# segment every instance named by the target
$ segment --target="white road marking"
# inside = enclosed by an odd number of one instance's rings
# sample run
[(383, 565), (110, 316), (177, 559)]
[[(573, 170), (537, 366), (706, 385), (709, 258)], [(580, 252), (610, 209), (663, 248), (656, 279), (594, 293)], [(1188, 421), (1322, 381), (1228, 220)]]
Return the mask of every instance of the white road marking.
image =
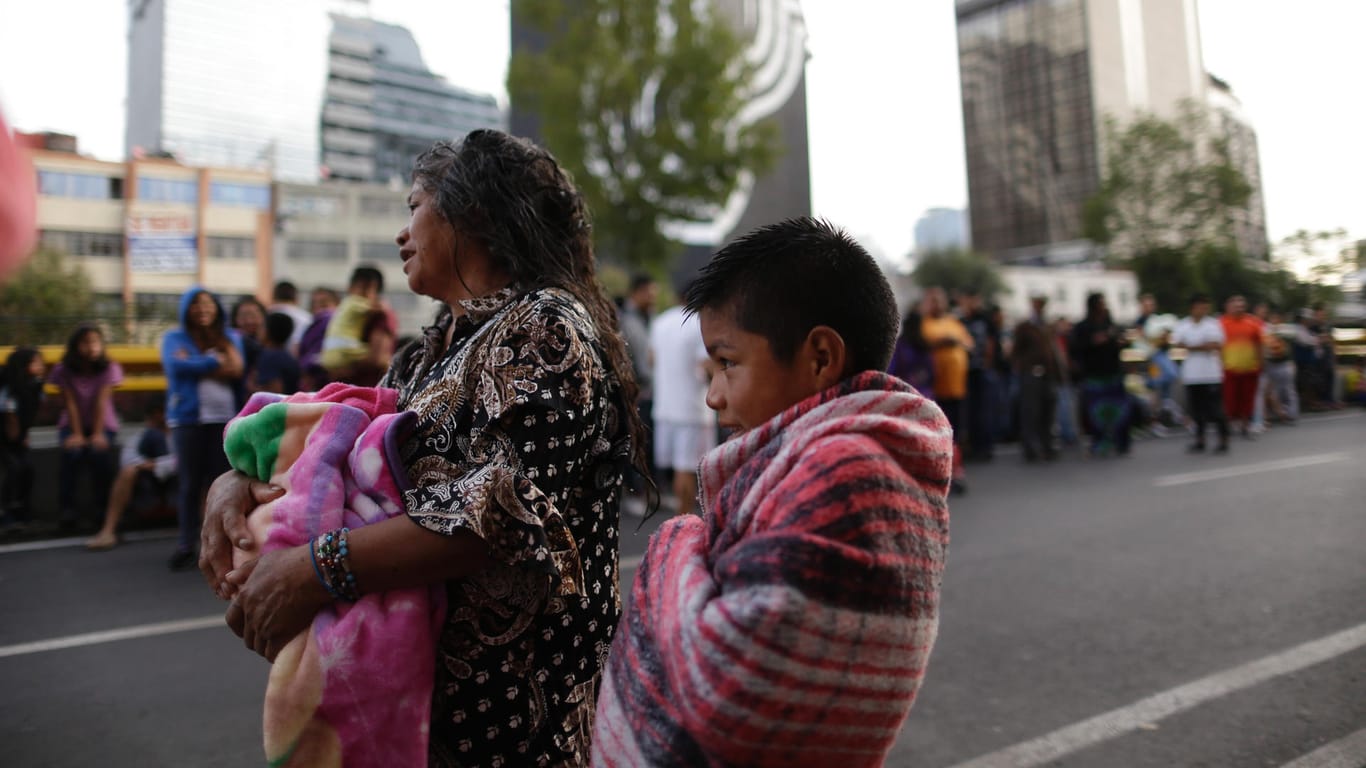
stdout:
[[(40, 540), (4, 545), (0, 545), (0, 554), (6, 554), (57, 549), (63, 548), (84, 546), (89, 537), (68, 537), (56, 539)], [(173, 530), (152, 530), (131, 532), (121, 535), (121, 543), (131, 543), (169, 539), (174, 538), (177, 533)]]
[[(88, 633), (0, 647), (0, 658), (9, 657), (124, 640), (155, 636), (225, 626), (222, 614), (196, 618), (170, 621)], [(642, 554), (621, 558), (620, 571), (624, 573), (637, 568), (643, 558)]]
[(1203, 471), (1159, 476), (1154, 479), (1153, 484), (1157, 487), (1171, 487), (1280, 470), (1289, 469), (1350, 460), (1350, 455), (1341, 451), (1332, 453), (1318, 454)]
[(117, 641), (162, 635), (216, 627), (227, 628), (222, 613), (210, 616), (134, 626), (0, 647), (0, 658), (30, 654)]
[(1285, 765), (1281, 768), (1361, 768), (1366, 765), (1366, 729), (1362, 729), (1339, 740), (1328, 744)]
[(1199, 679), (1041, 736), (959, 764), (952, 768), (1032, 768), (1136, 730), (1212, 700), (1315, 665), (1366, 646), (1366, 623), (1365, 623), (1261, 659)]

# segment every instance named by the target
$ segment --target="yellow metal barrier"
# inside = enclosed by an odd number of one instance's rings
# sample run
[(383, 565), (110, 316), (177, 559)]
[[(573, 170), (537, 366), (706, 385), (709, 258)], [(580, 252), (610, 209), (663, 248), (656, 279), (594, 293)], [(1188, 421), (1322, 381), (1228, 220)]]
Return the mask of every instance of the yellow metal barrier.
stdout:
[[(159, 347), (144, 345), (128, 345), (112, 344), (106, 346), (106, 355), (112, 360), (118, 362), (124, 370), (124, 380), (114, 390), (140, 393), (153, 392), (164, 392), (166, 388), (166, 378), (162, 372)], [(42, 345), (37, 348), (45, 363), (50, 367), (59, 362), (65, 353), (64, 345)], [(0, 346), (0, 362), (8, 358), (14, 346)], [(60, 390), (48, 384), (44, 390), (50, 395), (55, 395)]]

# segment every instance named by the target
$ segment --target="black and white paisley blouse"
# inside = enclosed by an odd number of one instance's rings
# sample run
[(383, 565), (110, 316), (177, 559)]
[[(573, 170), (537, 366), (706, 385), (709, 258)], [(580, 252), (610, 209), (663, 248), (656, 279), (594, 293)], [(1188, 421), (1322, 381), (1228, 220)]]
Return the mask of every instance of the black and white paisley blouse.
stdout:
[[(405, 494), (407, 513), (414, 522), (436, 533), (473, 532), (485, 541), (498, 565), (469, 579), (447, 583), (448, 614), (439, 645), (434, 690), (429, 761), (432, 766), (587, 766), (596, 692), (621, 610), (617, 582), (619, 501), (630, 448), (620, 385), (601, 353), (596, 329), (583, 305), (567, 291), (551, 288), (525, 292), (510, 288), (488, 297), (463, 302), (461, 318), (444, 309), (436, 324), (398, 356), (382, 384), (400, 390), (399, 406), (418, 413), (418, 426), (401, 454), (415, 488)], [(455, 326), (449, 350), (443, 342), (452, 322)]]

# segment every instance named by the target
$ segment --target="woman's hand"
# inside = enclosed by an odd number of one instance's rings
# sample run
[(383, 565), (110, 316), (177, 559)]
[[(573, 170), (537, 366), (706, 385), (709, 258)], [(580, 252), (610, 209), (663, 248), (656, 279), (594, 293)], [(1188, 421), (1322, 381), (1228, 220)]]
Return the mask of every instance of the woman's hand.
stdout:
[(86, 438), (78, 433), (71, 433), (63, 442), (63, 448), (67, 450), (77, 450), (84, 447), (87, 443)]
[(107, 437), (102, 431), (96, 433), (90, 438), (89, 443), (91, 448), (97, 451), (107, 451), (109, 448), (109, 442)]
[(315, 575), (307, 545), (271, 552), (247, 563), (226, 575), (226, 579), (238, 588), (225, 617), (230, 628), (243, 639), (247, 647), (272, 662), (283, 648), (312, 622), (318, 611), (330, 601), (330, 597)]
[(199, 566), (210, 586), (221, 599), (230, 599), (237, 586), (224, 578), (232, 569), (232, 551), (234, 547), (249, 552), (256, 546), (247, 524), (247, 517), (256, 507), (279, 498), (285, 492), (281, 487), (254, 481), (243, 473), (233, 471), (222, 475), (214, 481), (207, 494), (201, 536)]

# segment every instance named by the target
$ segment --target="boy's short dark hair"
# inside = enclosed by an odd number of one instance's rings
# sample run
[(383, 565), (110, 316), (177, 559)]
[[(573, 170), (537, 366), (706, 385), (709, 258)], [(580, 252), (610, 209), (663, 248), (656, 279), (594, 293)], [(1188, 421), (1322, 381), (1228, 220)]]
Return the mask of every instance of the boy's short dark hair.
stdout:
[(266, 316), (266, 335), (272, 344), (282, 347), (287, 344), (293, 332), (295, 324), (293, 318), (282, 312), (272, 312)]
[(281, 280), (274, 285), (272, 293), (272, 301), (279, 303), (292, 303), (297, 301), (298, 295), (297, 285), (287, 280)]
[(383, 292), (384, 286), (384, 281), (383, 274), (375, 267), (366, 265), (362, 265), (355, 268), (350, 278), (349, 287), (354, 288), (371, 285), (376, 286), (377, 291)]
[(1212, 303), (1209, 295), (1201, 292), (1196, 292), (1191, 295), (1189, 301), (1189, 305), (1193, 306), (1193, 305), (1201, 303)]
[(686, 312), (728, 307), (741, 329), (767, 338), (777, 361), (788, 364), (813, 328), (824, 325), (836, 331), (844, 341), (848, 354), (846, 374), (867, 370), (887, 370), (899, 325), (894, 296), (886, 277), (870, 254), (845, 232), (823, 220), (801, 217), (755, 229), (719, 250), (684, 294)]

